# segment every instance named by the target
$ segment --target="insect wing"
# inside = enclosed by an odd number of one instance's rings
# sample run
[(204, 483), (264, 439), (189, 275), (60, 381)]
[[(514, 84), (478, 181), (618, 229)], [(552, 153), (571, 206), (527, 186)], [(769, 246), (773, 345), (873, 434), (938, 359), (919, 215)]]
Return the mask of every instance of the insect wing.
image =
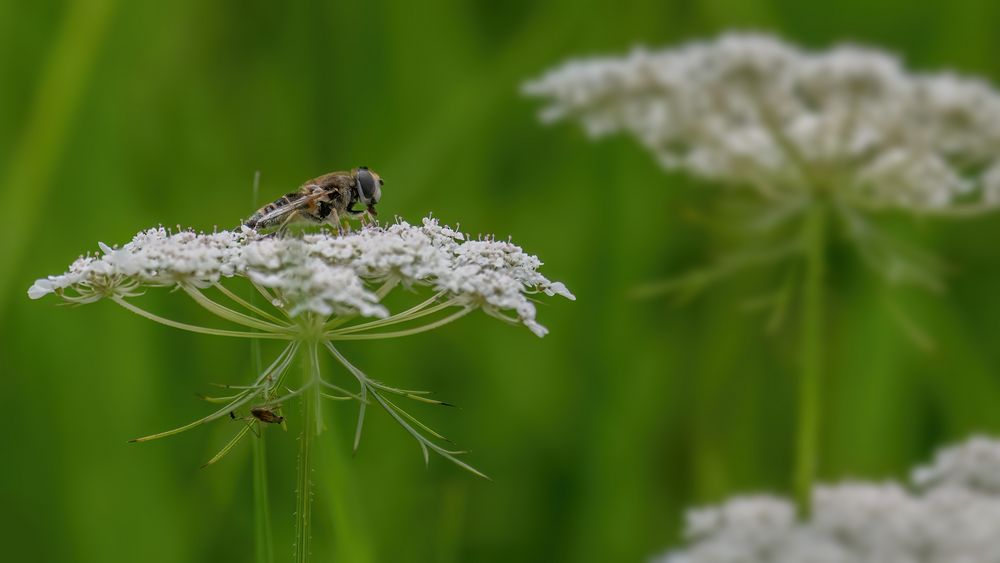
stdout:
[(259, 217), (256, 222), (259, 224), (266, 223), (282, 218), (307, 206), (324, 194), (321, 193), (303, 196), (289, 203), (275, 209)]

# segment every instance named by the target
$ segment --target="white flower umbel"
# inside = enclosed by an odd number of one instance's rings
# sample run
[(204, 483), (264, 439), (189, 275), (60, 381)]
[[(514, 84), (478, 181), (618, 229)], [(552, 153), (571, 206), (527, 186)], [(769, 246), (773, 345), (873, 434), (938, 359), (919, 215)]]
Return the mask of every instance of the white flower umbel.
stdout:
[[(286, 401), (298, 397), (304, 402), (300, 449), (299, 498), (296, 552), (300, 561), (308, 555), (311, 484), (309, 480), (312, 435), (322, 432), (321, 399), (359, 401), (359, 413), (354, 445), (358, 446), (367, 405), (375, 402), (419, 442), (426, 462), (431, 450), (482, 477), (482, 473), (455, 457), (462, 452), (445, 449), (433, 440), (444, 438), (411, 416), (387, 396), (397, 395), (432, 404), (447, 404), (427, 397), (426, 392), (397, 389), (373, 379), (345, 358), (335, 345), (346, 340), (380, 340), (416, 334), (440, 327), (478, 309), (512, 324), (521, 324), (540, 337), (548, 331), (536, 321), (535, 294), (575, 298), (562, 283), (550, 281), (538, 272), (541, 262), (512, 243), (488, 238), (474, 240), (427, 217), (418, 227), (401, 221), (384, 227), (370, 226), (346, 235), (306, 234), (300, 237), (260, 236), (251, 229), (205, 234), (156, 228), (138, 233), (132, 241), (118, 248), (100, 244), (101, 254), (83, 256), (71, 264), (67, 273), (38, 280), (27, 292), (33, 300), (52, 294), (74, 305), (107, 299), (143, 317), (172, 327), (210, 335), (288, 341), (274, 362), (245, 385), (232, 387), (232, 396), (207, 399), (224, 405), (202, 419), (169, 431), (134, 440), (141, 442), (176, 434), (211, 421), (262, 408), (277, 414)], [(218, 328), (193, 325), (154, 314), (135, 303), (145, 289), (174, 288), (235, 327)], [(400, 312), (391, 312), (382, 302), (394, 288), (425, 289), (423, 300)], [(321, 375), (318, 355), (324, 351), (337, 361), (358, 388), (352, 392)], [(240, 431), (209, 463), (214, 463), (264, 420), (250, 416)], [(258, 306), (231, 286), (239, 277), (263, 297), (266, 305)], [(301, 356), (304, 369), (301, 385), (287, 383), (288, 369), (296, 356)]]
[(710, 41), (695, 42), (665, 50), (636, 49), (626, 56), (582, 59), (569, 62), (524, 85), (525, 93), (548, 100), (542, 115), (544, 122), (577, 119), (594, 138), (624, 131), (633, 135), (668, 169), (685, 170), (699, 177), (753, 189), (763, 197), (783, 200), (817, 189), (827, 190), (840, 201), (868, 208), (899, 207), (921, 211), (979, 211), (1000, 206), (1000, 95), (985, 82), (949, 73), (925, 74), (906, 72), (898, 59), (880, 50), (847, 45), (820, 52), (804, 51), (768, 35), (731, 33)]
[[(297, 329), (295, 319), (312, 316), (335, 317), (338, 325), (357, 317), (374, 317), (382, 320), (323, 331), (328, 340), (357, 339), (370, 328), (394, 324), (453, 307), (466, 312), (479, 307), (495, 316), (524, 325), (540, 337), (548, 331), (536, 321), (530, 294), (542, 293), (574, 298), (562, 283), (549, 281), (537, 271), (542, 262), (512, 243), (492, 239), (472, 240), (428, 217), (419, 227), (400, 222), (384, 227), (367, 228), (345, 236), (313, 234), (302, 237), (260, 237), (250, 229), (203, 234), (187, 231), (173, 233), (161, 227), (138, 233), (131, 242), (118, 249), (100, 243), (103, 255), (80, 257), (65, 274), (39, 279), (27, 292), (34, 300), (52, 293), (71, 303), (84, 304), (107, 298), (122, 304), (146, 287), (179, 287), (217, 314), (248, 327), (271, 331), (271, 338), (290, 338)], [(257, 320), (207, 300), (201, 290), (214, 287), (233, 297), (219, 282), (236, 276), (250, 280), (287, 319), (279, 322), (255, 308), (247, 312), (262, 316)], [(416, 309), (392, 316), (379, 301), (398, 284), (430, 287), (436, 295)], [(217, 334), (229, 333), (202, 329)]]
[[(808, 514), (813, 477), (818, 463), (819, 395), (822, 385), (827, 254), (835, 230), (851, 241), (862, 260), (888, 282), (913, 284), (940, 291), (942, 264), (934, 257), (885, 235), (868, 216), (879, 210), (960, 216), (1000, 209), (1000, 95), (986, 82), (949, 73), (908, 73), (897, 58), (877, 49), (846, 45), (823, 51), (806, 51), (764, 34), (731, 33), (665, 50), (636, 49), (627, 55), (573, 60), (524, 85), (524, 92), (547, 102), (540, 116), (545, 121), (578, 120), (593, 138), (624, 132), (634, 137), (668, 170), (682, 171), (713, 184), (729, 186), (728, 198), (741, 198), (746, 216), (722, 220), (744, 247), (709, 266), (638, 290), (645, 295), (668, 293), (688, 297), (741, 270), (767, 265), (781, 271), (778, 289), (755, 301), (756, 307), (770, 310), (772, 328), (785, 318), (789, 302), (798, 307), (800, 339), (799, 414), (794, 484), (801, 514)], [(890, 314), (919, 341), (921, 332), (896, 308)]]
[(689, 511), (687, 530), (688, 547), (656, 559), (662, 563), (994, 563), (1000, 560), (1000, 490), (996, 486), (996, 475), (1000, 474), (1000, 441), (979, 437), (941, 451), (932, 467), (916, 469), (913, 489), (894, 483), (873, 483), (855, 482), (815, 488), (813, 515), (807, 521), (796, 521), (793, 504), (785, 499), (769, 496), (742, 497), (731, 500), (720, 506)]
[(1000, 496), (1000, 441), (984, 436), (975, 436), (961, 444), (945, 448), (938, 451), (932, 464), (918, 468), (913, 472), (912, 479), (915, 484), (923, 488), (941, 488), (952, 486), (971, 489), (994, 495)]

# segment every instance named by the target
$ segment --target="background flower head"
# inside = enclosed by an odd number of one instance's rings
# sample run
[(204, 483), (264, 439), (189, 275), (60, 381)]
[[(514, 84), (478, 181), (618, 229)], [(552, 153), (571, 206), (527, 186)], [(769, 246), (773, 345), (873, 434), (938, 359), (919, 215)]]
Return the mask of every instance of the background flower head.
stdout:
[(907, 71), (897, 57), (877, 49), (844, 44), (824, 51), (803, 50), (766, 34), (730, 33), (708, 41), (700, 41), (660, 50), (638, 48), (623, 56), (573, 60), (524, 85), (524, 92), (547, 102), (541, 114), (544, 121), (577, 120), (594, 138), (624, 131), (634, 136), (666, 169), (678, 169), (715, 182), (751, 187), (767, 198), (783, 198), (809, 190), (826, 190), (839, 200), (863, 207), (898, 207), (921, 211), (988, 209), (1000, 204), (1000, 96), (987, 82), (950, 73), (915, 73)]
[(738, 497), (717, 506), (689, 511), (686, 535), (690, 543), (687, 548), (673, 552), (660, 559), (664, 563), (767, 563), (782, 562), (879, 563), (912, 562), (947, 563), (960, 561), (968, 563), (989, 563), (1000, 559), (1000, 498), (995, 477), (1000, 471), (1000, 441), (978, 435), (961, 444), (942, 449), (932, 464), (914, 470), (913, 488), (890, 481), (878, 483), (858, 481), (816, 488), (814, 492), (815, 511), (808, 521), (798, 522), (791, 502), (771, 496)]

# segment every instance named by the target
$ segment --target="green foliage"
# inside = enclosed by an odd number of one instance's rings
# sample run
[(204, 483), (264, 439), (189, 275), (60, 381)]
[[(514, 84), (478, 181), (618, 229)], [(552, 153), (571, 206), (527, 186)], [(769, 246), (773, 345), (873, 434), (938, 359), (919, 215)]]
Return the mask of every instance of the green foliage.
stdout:
[[(143, 320), (108, 302), (73, 310), (27, 300), (25, 290), (36, 277), (61, 270), (79, 252), (157, 224), (228, 228), (251, 211), (253, 173), (261, 170), (260, 199), (268, 200), (323, 172), (368, 164), (386, 178), (381, 214), (415, 220), (429, 212), (468, 231), (508, 235), (547, 260), (546, 273), (566, 283), (580, 299), (571, 306), (544, 306), (545, 339), (473, 313), (435, 332), (386, 341), (343, 342), (344, 354), (395, 389), (428, 388), (460, 410), (415, 404), (408, 412), (473, 451), (464, 459), (496, 480), (484, 481), (435, 456), (425, 463), (412, 438), (379, 409), (369, 409), (362, 446), (350, 457), (357, 415), (355, 402), (324, 402), (327, 432), (316, 437), (312, 549), (318, 561), (639, 561), (676, 541), (683, 508), (743, 491), (790, 491), (794, 416), (794, 326), (770, 332), (746, 304), (763, 294), (780, 295), (783, 281), (756, 269), (736, 269), (681, 308), (668, 299), (635, 300), (631, 294), (646, 281), (671, 278), (734, 250), (731, 239), (707, 232), (686, 210), (712, 213), (713, 188), (662, 172), (628, 139), (590, 144), (571, 126), (543, 129), (534, 118), (534, 104), (517, 97), (519, 82), (573, 54), (620, 52), (635, 43), (667, 44), (735, 27), (768, 29), (810, 46), (847, 38), (877, 44), (904, 55), (912, 69), (951, 67), (1000, 82), (994, 28), (1000, 5), (970, 1), (917, 7), (908, 2), (669, 1), (433, 2), (67, 2), (1, 3), (0, 178), (8, 238), (0, 253), (0, 372), (7, 393), (0, 484), (4, 554), (10, 561), (254, 561), (255, 518), (252, 433), (210, 468), (200, 469), (245, 423), (228, 419), (151, 444), (129, 445), (126, 439), (201, 418), (210, 408), (191, 394), (211, 382), (239, 384), (254, 374), (248, 342), (189, 334)], [(944, 259), (942, 293), (887, 288), (855, 254), (831, 244), (819, 477), (897, 475), (939, 445), (974, 430), (1000, 431), (1000, 301), (995, 298), (1000, 276), (995, 248), (1000, 218), (915, 222), (878, 218), (879, 242), (912, 245)], [(294, 542), (297, 433), (268, 430), (266, 453), (275, 561), (287, 560)], [(201, 325), (215, 320), (190, 301), (150, 293), (149, 307)], [(877, 246), (867, 260), (905, 278), (928, 256), (886, 265)], [(916, 346), (899, 318), (934, 344)], [(263, 343), (263, 358), (277, 357), (281, 343)], [(324, 372), (343, 368), (327, 357)]]

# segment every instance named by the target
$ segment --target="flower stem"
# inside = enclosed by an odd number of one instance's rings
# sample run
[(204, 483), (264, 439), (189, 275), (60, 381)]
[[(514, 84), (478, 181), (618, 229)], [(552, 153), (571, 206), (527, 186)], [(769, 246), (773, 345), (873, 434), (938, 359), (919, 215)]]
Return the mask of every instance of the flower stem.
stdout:
[(207, 334), (221, 336), (227, 336), (247, 338), (274, 339), (292, 340), (293, 336), (289, 334), (261, 332), (244, 332), (209, 328), (197, 326), (170, 320), (151, 313), (132, 304), (120, 297), (113, 295), (108, 298), (132, 312), (158, 323), (168, 326), (197, 333)]
[(823, 340), (825, 272), (825, 255), (827, 228), (827, 209), (823, 201), (815, 201), (807, 212), (804, 224), (803, 238), (805, 257), (805, 271), (802, 304), (800, 355), (801, 380), (799, 381), (797, 438), (795, 458), (794, 481), (795, 501), (800, 518), (808, 518), (811, 512), (812, 488), (817, 468), (820, 416), (820, 398), (823, 370)]
[(269, 332), (281, 332), (288, 331), (288, 325), (278, 325), (264, 321), (228, 308), (210, 299), (199, 290), (191, 285), (183, 284), (182, 289), (199, 304), (205, 308), (210, 312), (230, 321), (250, 328), (254, 328)]
[(249, 302), (243, 299), (220, 283), (216, 283), (214, 287), (229, 298), (236, 303), (275, 324), (285, 324), (281, 320), (267, 312), (257, 307), (253, 303), (253, 295), (249, 296), (251, 297)]
[(318, 414), (316, 408), (319, 398), (317, 348), (318, 344), (314, 341), (307, 341), (301, 358), (303, 367), (303, 383), (306, 393), (302, 398), (303, 416), (301, 425), (298, 476), (297, 481), (295, 555), (295, 563), (306, 563), (310, 556), (311, 530), (311, 506), (313, 494), (313, 485), (311, 480), (312, 464), (312, 444), (318, 424)]
[(342, 334), (335, 331), (326, 332), (323, 337), (330, 341), (339, 340), (371, 340), (403, 337), (428, 331), (439, 327), (449, 323), (467, 314), (473, 310), (473, 307), (466, 306), (454, 313), (431, 323), (410, 329), (390, 332), (367, 334)]
[[(253, 459), (253, 485), (254, 507), (255, 541), (255, 563), (274, 563), (273, 537), (271, 525), (267, 473), (265, 433), (261, 433), (258, 439), (252, 441)], [(254, 373), (260, 373), (262, 366), (260, 341), (255, 339), (251, 341), (251, 360)]]
[(262, 432), (260, 437), (253, 441), (253, 475), (255, 522), (255, 542), (256, 546), (255, 555), (257, 563), (274, 563), (273, 538), (271, 529), (267, 477), (265, 433)]
[(435, 297), (407, 311), (393, 315), (389, 317), (334, 330), (326, 332), (329, 335), (339, 335), (357, 332), (361, 332), (390, 325), (406, 322), (432, 314), (457, 304), (455, 300), (450, 300), (439, 303), (432, 307), (430, 306), (437, 297)]

